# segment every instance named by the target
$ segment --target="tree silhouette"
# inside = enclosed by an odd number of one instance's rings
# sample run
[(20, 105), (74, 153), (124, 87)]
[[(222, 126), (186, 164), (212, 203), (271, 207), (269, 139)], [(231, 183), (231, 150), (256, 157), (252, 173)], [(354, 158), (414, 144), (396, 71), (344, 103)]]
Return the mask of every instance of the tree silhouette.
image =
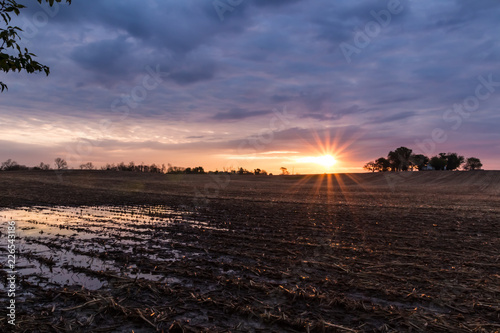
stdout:
[(444, 158), (440, 156), (435, 156), (431, 158), (429, 164), (431, 166), (436, 170), (445, 170), (445, 168), (447, 164), (447, 160)]
[(174, 166), (172, 166), (169, 162), (168, 166), (167, 173), (178, 174), (184, 173), (185, 169), (186, 168)]
[(9, 159), (4, 162), (2, 162), (0, 169), (2, 170), (9, 171), (15, 169), (18, 164), (17, 162), (10, 159)]
[(396, 166), (392, 164), (390, 160), (383, 157), (381, 157), (374, 161), (371, 161), (365, 164), (364, 169), (374, 172), (374, 171), (385, 172), (392, 168), (392, 167), (396, 167)]
[(464, 163), (464, 156), (460, 156), (456, 153), (447, 153), (449, 154), (440, 153), (440, 156), (445, 159), (446, 159), (447, 163), (446, 166), (446, 170), (450, 170), (450, 171), (458, 169), (460, 165)]
[(45, 162), (40, 162), (40, 164), (36, 167), (34, 167), (34, 169), (45, 170), (50, 170), (50, 165), (48, 164), (43, 163)]
[(412, 150), (406, 147), (400, 147), (393, 151), (389, 152), (388, 157), (389, 162), (390, 160), (392, 172), (393, 171), (407, 171), (409, 168), (410, 163), (410, 159), (412, 152)]
[(376, 162), (371, 161), (371, 162), (366, 163), (363, 168), (369, 171), (375, 172), (376, 169), (377, 171), (377, 166)]
[(391, 164), (389, 160), (383, 157), (380, 157), (375, 161), (377, 170), (383, 172), (384, 172), (388, 171), (391, 166)]
[(419, 171), (422, 171), (428, 164), (430, 160), (427, 156), (420, 154), (413, 154), (412, 156), (411, 154), (410, 161), (411, 165), (416, 167)]
[(84, 164), (82, 164), (80, 165), (80, 169), (83, 170), (93, 170), (94, 168), (94, 166), (92, 162), (88, 162)]
[[(27, 7), (18, 3), (14, 0), (2, 0), (0, 3), (0, 14), (5, 24), (6, 28), (0, 28), (0, 69), (5, 72), (14, 71), (18, 71), (19, 72), (23, 70), (28, 73), (43, 72), (48, 76), (50, 72), (50, 68), (32, 59), (37, 56), (29, 52), (27, 48), (22, 49), (18, 42), (21, 38), (18, 33), (22, 31), (22, 29), (16, 26), (11, 26), (8, 24), (12, 21), (11, 14), (19, 15), (22, 9)], [(64, 0), (37, 0), (40, 3), (45, 2), (52, 6), (56, 2), (60, 2)], [(3, 92), (7, 87), (6, 83), (0, 82), (0, 88)], [(67, 3), (71, 3), (71, 0), (65, 0)]]
[(464, 166), (464, 170), (471, 171), (476, 170), (480, 170), (483, 165), (480, 160), (480, 159), (473, 157), (469, 157), (471, 158), (468, 158), (465, 165)]
[(63, 159), (58, 157), (53, 161), (55, 161), (56, 169), (59, 170), (68, 169), (68, 167), (67, 162)]

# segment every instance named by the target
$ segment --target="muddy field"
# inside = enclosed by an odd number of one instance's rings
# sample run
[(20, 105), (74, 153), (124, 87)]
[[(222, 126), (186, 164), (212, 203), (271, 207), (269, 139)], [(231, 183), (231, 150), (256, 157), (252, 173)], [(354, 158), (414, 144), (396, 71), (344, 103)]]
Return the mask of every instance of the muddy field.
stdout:
[[(202, 331), (271, 332), (500, 332), (500, 172), (428, 172), (397, 174), (376, 174), (269, 177), (265, 176), (177, 175), (151, 175), (128, 173), (68, 171), (61, 175), (54, 172), (0, 172), (1, 265), (1, 332), (197, 332)], [(13, 331), (7, 321), (7, 221), (16, 220), (17, 252), (16, 327)]]

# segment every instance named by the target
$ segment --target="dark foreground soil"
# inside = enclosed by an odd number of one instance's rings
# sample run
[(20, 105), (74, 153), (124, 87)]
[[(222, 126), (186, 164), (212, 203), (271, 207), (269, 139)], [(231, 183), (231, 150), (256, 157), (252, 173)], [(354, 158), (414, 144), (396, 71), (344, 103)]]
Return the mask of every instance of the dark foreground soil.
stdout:
[[(9, 208), (39, 206), (140, 206), (159, 221), (173, 217), (154, 207), (171, 207), (183, 215), (173, 223), (149, 228), (129, 226), (141, 241), (148, 237), (147, 246), (135, 247), (130, 255), (120, 250), (125, 241), (135, 242), (134, 236), (117, 235), (108, 252), (102, 253), (71, 250), (87, 256), (105, 257), (123, 265), (162, 275), (171, 282), (157, 281), (83, 268), (79, 269), (108, 283), (108, 287), (95, 290), (82, 289), (79, 285), (49, 288), (25, 281), (21, 287), (33, 295), (17, 305), (16, 328), (12, 330), (4, 314), (0, 319), (0, 332), (196, 332), (200, 331), (315, 332), (499, 332), (500, 325), (500, 172), (430, 172), (395, 174), (377, 174), (270, 177), (266, 176), (180, 175), (151, 175), (128, 173), (67, 171), (61, 175), (54, 172), (0, 172), (0, 207)], [(169, 246), (184, 254), (176, 261), (151, 260), (151, 251), (161, 255), (166, 249), (162, 241), (167, 239)], [(2, 228), (2, 256), (6, 258), (6, 228)], [(211, 228), (194, 228), (186, 221), (201, 221)]]

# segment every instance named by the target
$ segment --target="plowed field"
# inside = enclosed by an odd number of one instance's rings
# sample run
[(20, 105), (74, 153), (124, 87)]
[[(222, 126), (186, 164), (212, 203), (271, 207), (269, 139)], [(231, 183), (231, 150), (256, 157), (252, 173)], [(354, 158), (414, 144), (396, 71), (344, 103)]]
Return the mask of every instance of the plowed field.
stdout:
[(374, 174), (271, 177), (207, 175), (151, 175), (128, 173), (68, 171), (61, 176), (53, 172), (0, 172), (1, 264), (1, 302), (7, 306), (7, 221), (16, 221), (17, 261), (16, 326), (13, 331), (5, 314), (0, 317), (0, 331), (33, 332), (221, 332), (498, 332), (500, 328), (500, 172), (428, 172), (397, 174)]

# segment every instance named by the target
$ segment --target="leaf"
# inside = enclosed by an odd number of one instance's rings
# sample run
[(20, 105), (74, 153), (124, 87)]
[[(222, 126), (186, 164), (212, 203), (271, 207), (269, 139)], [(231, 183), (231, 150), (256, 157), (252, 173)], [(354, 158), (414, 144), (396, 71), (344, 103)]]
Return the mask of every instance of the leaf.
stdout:
[[(21, 39), (18, 32), (23, 31), (20, 27), (8, 25), (12, 19), (9, 13), (14, 13), (19, 16), (21, 9), (26, 8), (26, 6), (19, 4), (14, 0), (0, 0), (0, 14), (7, 27), (4, 29), (0, 28), (0, 70), (4, 72), (15, 71), (20, 72), (24, 70), (28, 73), (43, 72), (47, 75), (51, 72), (49, 67), (41, 64), (32, 59), (37, 56), (33, 53), (29, 52), (27, 48), (24, 48), (24, 54), (18, 42)], [(60, 3), (65, 1), (63, 0), (37, 0), (38, 4), (47, 3), (51, 6), (53, 6), (55, 2)], [(7, 85), (0, 81), (0, 89), (2, 92), (7, 89)], [(8, 54), (2, 51), (12, 49), (9, 53), (15, 52), (17, 49), (17, 55)], [(66, 3), (71, 4), (71, 0), (65, 0)]]

